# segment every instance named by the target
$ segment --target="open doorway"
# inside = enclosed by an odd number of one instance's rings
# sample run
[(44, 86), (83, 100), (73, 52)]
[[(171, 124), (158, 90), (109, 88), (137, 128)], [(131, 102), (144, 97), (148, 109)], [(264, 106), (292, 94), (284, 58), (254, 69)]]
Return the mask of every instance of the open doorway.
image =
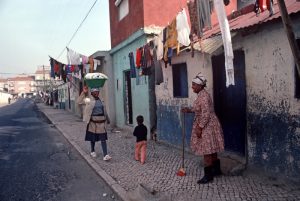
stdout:
[(224, 134), (225, 148), (227, 151), (231, 151), (245, 157), (246, 149), (246, 92), (245, 69), (245, 58), (244, 51), (238, 50), (234, 52), (234, 71), (235, 85), (233, 86), (226, 87), (225, 63), (224, 54), (212, 57), (213, 77), (214, 103), (216, 113), (221, 122)]
[(129, 125), (133, 124), (133, 120), (132, 103), (132, 97), (131, 82), (130, 71), (124, 71), (124, 81), (125, 83), (124, 88), (124, 92), (125, 106), (124, 104), (125, 110), (125, 118), (126, 124), (130, 124)]

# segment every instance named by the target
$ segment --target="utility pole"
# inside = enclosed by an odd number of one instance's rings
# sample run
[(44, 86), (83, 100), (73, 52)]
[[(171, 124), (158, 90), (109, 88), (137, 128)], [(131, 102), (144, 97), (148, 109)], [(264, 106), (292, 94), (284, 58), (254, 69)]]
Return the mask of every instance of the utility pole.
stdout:
[(278, 0), (279, 9), (281, 14), (282, 21), (283, 21), (284, 28), (286, 32), (289, 42), (294, 58), (298, 73), (299, 78), (300, 76), (300, 51), (296, 43), (295, 35), (294, 34), (292, 24), (289, 16), (287, 10), (284, 0)]
[(43, 83), (44, 87), (43, 85), (43, 90), (45, 93), (45, 69), (43, 64), (43, 81), (44, 85)]

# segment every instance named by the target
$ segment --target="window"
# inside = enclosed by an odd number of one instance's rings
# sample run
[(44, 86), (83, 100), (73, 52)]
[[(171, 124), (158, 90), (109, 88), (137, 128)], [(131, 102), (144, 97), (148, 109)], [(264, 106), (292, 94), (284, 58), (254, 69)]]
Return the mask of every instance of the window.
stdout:
[(116, 6), (118, 6), (118, 11), (119, 21), (121, 21), (129, 12), (129, 5), (128, 1), (130, 0), (116, 0), (115, 3)]
[[(296, 64), (295, 65), (295, 98), (300, 99), (300, 79)], [(296, 42), (298, 46), (299, 50), (300, 48), (300, 39), (297, 39)]]
[(180, 63), (182, 64), (178, 64), (172, 65), (173, 83), (173, 96), (176, 98), (184, 98), (188, 97), (188, 89), (187, 72), (187, 68), (186, 63)]

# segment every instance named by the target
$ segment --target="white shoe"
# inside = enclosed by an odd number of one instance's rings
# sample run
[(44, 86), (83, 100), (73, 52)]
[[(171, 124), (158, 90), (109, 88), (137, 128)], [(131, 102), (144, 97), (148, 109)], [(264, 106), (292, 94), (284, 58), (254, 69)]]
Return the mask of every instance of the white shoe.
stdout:
[(108, 160), (112, 159), (112, 157), (108, 155), (106, 155), (103, 159), (104, 161), (108, 161)]
[(95, 158), (97, 156), (95, 152), (91, 152), (91, 154), (90, 155)]

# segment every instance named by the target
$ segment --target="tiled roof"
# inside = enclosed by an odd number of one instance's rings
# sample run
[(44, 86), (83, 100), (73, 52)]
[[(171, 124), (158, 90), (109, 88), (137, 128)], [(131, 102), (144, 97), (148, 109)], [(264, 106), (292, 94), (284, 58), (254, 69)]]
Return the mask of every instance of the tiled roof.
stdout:
[[(274, 0), (274, 4), (273, 9), (274, 9), (274, 13), (270, 18), (268, 9), (256, 16), (256, 14), (254, 11), (243, 15), (241, 15), (233, 19), (229, 20), (229, 24), (231, 32), (232, 31), (237, 30), (253, 26), (258, 24), (262, 24), (269, 21), (279, 18), (281, 16), (277, 1), (278, 0)], [(296, 13), (300, 11), (300, 1), (294, 0), (285, 0), (285, 3), (289, 14), (291, 14)], [(213, 28), (205, 32), (204, 35), (203, 39), (208, 38), (212, 36), (220, 33), (220, 28), (218, 24), (213, 26)]]
[[(201, 42), (200, 49), (197, 50), (201, 51), (206, 52), (206, 53), (211, 54), (221, 46), (223, 45), (222, 35), (221, 37), (221, 35), (217, 35), (213, 37), (211, 37), (206, 39)], [(233, 38), (236, 34), (237, 33), (231, 33), (231, 37)], [(193, 47), (196, 49), (198, 48)]]
[(51, 70), (43, 70), (45, 71), (41, 70), (38, 70), (34, 73), (37, 74), (43, 74), (43, 73), (47, 74), (48, 73), (49, 75), (50, 71)]
[(34, 78), (32, 77), (12, 77), (14, 78), (10, 78), (7, 80), (12, 81), (34, 81)]

